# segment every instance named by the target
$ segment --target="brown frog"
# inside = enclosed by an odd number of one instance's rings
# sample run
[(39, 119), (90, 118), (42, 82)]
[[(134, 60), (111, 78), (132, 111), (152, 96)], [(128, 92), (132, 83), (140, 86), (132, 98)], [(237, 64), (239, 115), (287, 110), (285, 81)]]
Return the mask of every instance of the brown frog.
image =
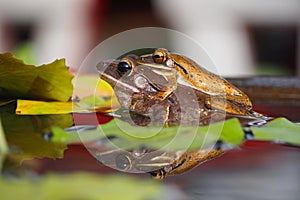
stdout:
[[(127, 109), (138, 119), (142, 116), (146, 117), (145, 122), (150, 120), (154, 124), (164, 124), (168, 125), (175, 124), (198, 125), (205, 125), (232, 117), (238, 117), (241, 119), (248, 119), (253, 120), (262, 115), (252, 111), (251, 103), (248, 97), (232, 85), (233, 90), (232, 94), (240, 94), (234, 98), (228, 99), (218, 93), (213, 95), (206, 91), (210, 86), (205, 89), (197, 88), (193, 87), (180, 81), (178, 69), (154, 62), (152, 57), (139, 56), (133, 55), (128, 55), (121, 59), (109, 63), (101, 61), (98, 65), (101, 79), (105, 80), (113, 87), (117, 97), (123, 109)], [(207, 71), (209, 76), (214, 77), (216, 83), (225, 83), (229, 94), (231, 84), (217, 76)], [(240, 98), (243, 100), (235, 100)]]

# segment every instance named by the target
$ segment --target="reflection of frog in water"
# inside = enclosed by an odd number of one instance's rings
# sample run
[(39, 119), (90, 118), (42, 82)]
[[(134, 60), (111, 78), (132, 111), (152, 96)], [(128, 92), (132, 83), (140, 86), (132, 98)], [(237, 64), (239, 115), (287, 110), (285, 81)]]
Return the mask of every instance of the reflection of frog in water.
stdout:
[[(205, 125), (233, 117), (238, 117), (241, 122), (249, 120), (260, 119), (261, 115), (252, 111), (252, 104), (248, 97), (242, 92), (224, 79), (201, 68), (193, 61), (183, 56), (168, 53), (164, 50), (158, 49), (154, 54), (141, 56), (131, 55), (126, 56), (120, 60), (116, 60), (112, 62), (100, 62), (97, 67), (99, 71), (101, 79), (107, 81), (114, 89), (116, 95), (123, 109), (129, 110), (131, 114), (130, 118), (124, 117), (125, 121), (134, 122), (134, 124), (144, 126), (150, 123), (154, 124), (173, 125)], [(181, 153), (173, 157), (173, 161), (169, 164), (150, 172), (158, 178), (162, 178), (168, 175), (181, 173), (190, 169), (198, 164), (218, 156), (223, 153), (222, 149), (218, 147), (217, 148), (203, 149)], [(156, 156), (155, 158), (158, 162), (163, 156)], [(125, 163), (134, 163), (132, 159)], [(142, 162), (148, 164), (146, 160)], [(121, 159), (122, 162), (127, 159)], [(161, 53), (165, 54), (157, 56)], [(165, 60), (163, 56), (167, 56)]]
[(183, 173), (204, 162), (214, 158), (224, 153), (224, 151), (220, 149), (209, 148), (191, 151), (164, 151), (160, 150), (152, 151), (146, 148), (136, 149), (132, 151), (127, 151), (120, 149), (116, 148), (103, 151), (96, 150), (98, 151), (94, 154), (100, 162), (105, 165), (118, 170), (126, 172), (137, 173), (144, 172), (148, 172), (157, 179), (161, 179), (167, 176), (172, 175), (179, 174)]

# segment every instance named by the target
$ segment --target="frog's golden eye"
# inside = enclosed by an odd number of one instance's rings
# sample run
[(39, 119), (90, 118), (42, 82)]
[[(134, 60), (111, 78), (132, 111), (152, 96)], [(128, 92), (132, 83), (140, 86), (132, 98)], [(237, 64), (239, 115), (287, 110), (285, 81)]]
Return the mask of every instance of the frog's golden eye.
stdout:
[(125, 60), (121, 61), (120, 61), (117, 67), (117, 70), (121, 73), (125, 73), (131, 70), (132, 68), (132, 64), (129, 62)]
[(165, 49), (158, 49), (153, 53), (152, 57), (154, 61), (154, 62), (158, 63), (162, 64), (161, 63), (165, 62), (165, 61), (167, 57), (167, 50)]

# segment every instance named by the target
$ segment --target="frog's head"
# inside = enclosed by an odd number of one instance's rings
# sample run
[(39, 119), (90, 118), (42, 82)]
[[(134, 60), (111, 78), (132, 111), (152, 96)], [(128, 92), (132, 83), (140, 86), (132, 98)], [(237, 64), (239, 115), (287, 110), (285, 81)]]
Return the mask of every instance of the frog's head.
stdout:
[(135, 59), (130, 59), (130, 57), (126, 57), (126, 58), (120, 60), (106, 61), (102, 61), (97, 64), (97, 69), (100, 75), (100, 78), (110, 84), (114, 90), (115, 93), (120, 103), (124, 108), (128, 108), (132, 94), (141, 92), (140, 91), (139, 89), (136, 85), (134, 79), (135, 73), (134, 75), (133, 70), (135, 63), (132, 61)]
[[(137, 59), (133, 56), (135, 55), (131, 55), (119, 60), (110, 60), (100, 61), (97, 65), (97, 69), (100, 75), (100, 78), (104, 80), (109, 83), (112, 87), (114, 87), (119, 83), (125, 80), (121, 80), (123, 76), (128, 76), (132, 72), (134, 67), (135, 67), (135, 63), (134, 60)], [(135, 91), (137, 91), (129, 86), (133, 84), (132, 83), (128, 83), (128, 85), (123, 85), (126, 88)]]
[(154, 96), (159, 90), (160, 85), (167, 84), (167, 80), (163, 78), (161, 71), (165, 69), (165, 70), (170, 71), (171, 69), (164, 66), (164, 65), (153, 63), (151, 56), (142, 60), (138, 56), (134, 55), (128, 55), (118, 60), (108, 61), (101, 61), (97, 66), (98, 71), (100, 75), (100, 78), (104, 80), (112, 86), (119, 101), (123, 108), (129, 109), (132, 102), (133, 98), (137, 98), (145, 100), (150, 98)]

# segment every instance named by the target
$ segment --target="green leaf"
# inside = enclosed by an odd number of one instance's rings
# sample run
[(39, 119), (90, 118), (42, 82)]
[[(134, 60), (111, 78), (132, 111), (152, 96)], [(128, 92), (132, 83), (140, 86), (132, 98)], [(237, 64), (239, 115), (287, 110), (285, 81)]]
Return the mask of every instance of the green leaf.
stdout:
[[(233, 119), (227, 120), (223, 122), (215, 123), (208, 126), (175, 126), (159, 129), (159, 127), (134, 127), (125, 122), (116, 119), (108, 124), (101, 125), (100, 127), (106, 136), (118, 136), (129, 141), (135, 146), (148, 146), (153, 148), (158, 149), (164, 148), (168, 150), (195, 149), (205, 146), (209, 145), (213, 145), (216, 141), (220, 140), (226, 143), (229, 143), (234, 145), (238, 145), (242, 143), (244, 137), (244, 133), (240, 124), (237, 119)], [(124, 146), (124, 140), (117, 144), (120, 148), (126, 148), (127, 143)]]
[(118, 199), (127, 200), (156, 199), (161, 199), (164, 188), (160, 182), (149, 180), (140, 180), (126, 176), (102, 176), (98, 174), (86, 173), (73, 173), (75, 174), (59, 175), (49, 174), (39, 180), (31, 181), (26, 179), (16, 180), (10, 180), (0, 179), (0, 191), (2, 199), (33, 199), (52, 200), (74, 199), (103, 200), (101, 199), (110, 200), (114, 200)]
[(79, 137), (75, 134), (65, 132), (61, 129), (58, 128), (52, 129), (53, 133), (52, 141), (57, 142), (65, 142), (69, 143), (78, 142), (84, 142), (104, 138), (110, 136), (116, 136), (119, 138), (112, 140), (114, 144), (121, 148), (134, 148), (142, 146), (147, 146), (156, 149), (164, 148), (169, 150), (190, 149), (194, 149), (199, 148), (204, 145), (212, 145), (218, 140), (235, 145), (241, 144), (244, 138), (244, 133), (238, 119), (232, 119), (222, 122), (200, 127), (192, 126), (175, 126), (162, 128), (154, 126), (142, 127), (133, 126), (123, 121), (115, 119), (107, 123), (99, 126), (97, 130), (87, 131), (79, 133)]
[(38, 67), (31, 65), (24, 64), (23, 60), (19, 60), (10, 53), (6, 53), (4, 54), (0, 54), (0, 97), (7, 99), (15, 99), (19, 98), (24, 99), (46, 100), (68, 101), (72, 95), (73, 87), (71, 81), (73, 77), (68, 70), (68, 66), (66, 68), (64, 59), (54, 61), (54, 62), (46, 65), (42, 65)]
[(290, 121), (285, 118), (276, 118), (262, 127), (251, 127), (251, 129), (256, 139), (258, 140), (279, 141), (277, 142), (287, 143), (295, 145), (300, 145), (300, 125), (297, 124)]

